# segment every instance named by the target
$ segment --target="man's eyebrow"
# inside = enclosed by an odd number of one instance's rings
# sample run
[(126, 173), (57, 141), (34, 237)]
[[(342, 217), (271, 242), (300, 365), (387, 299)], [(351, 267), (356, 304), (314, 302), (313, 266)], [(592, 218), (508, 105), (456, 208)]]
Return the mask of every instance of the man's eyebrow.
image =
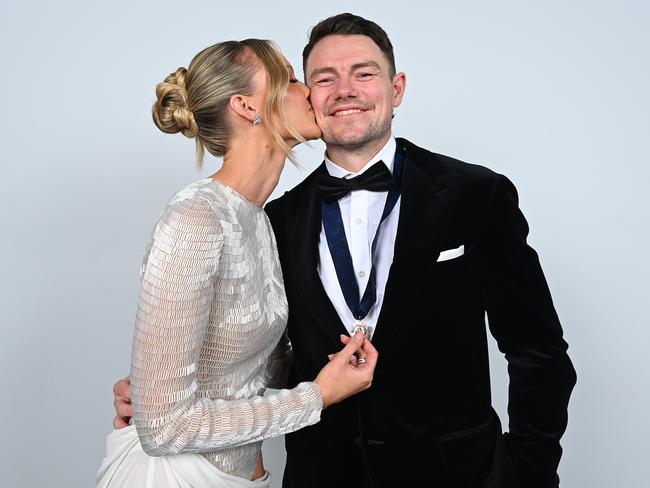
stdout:
[[(351, 72), (355, 71), (359, 69), (368, 68), (373, 68), (381, 71), (381, 66), (377, 62), (369, 60), (369, 61), (360, 62), (352, 65), (350, 69)], [(333, 67), (321, 67), (313, 70), (310, 74), (310, 80), (317, 76), (325, 73), (330, 74), (334, 74), (338, 71)]]
[(310, 79), (314, 78), (314, 77), (324, 73), (334, 73), (337, 71), (332, 67), (321, 67), (323, 68), (318, 68), (313, 70), (310, 74)]
[(373, 61), (367, 61), (363, 62), (352, 65), (351, 70), (351, 71), (355, 71), (359, 69), (366, 68), (374, 68), (378, 70), (381, 70), (381, 66), (377, 62)]

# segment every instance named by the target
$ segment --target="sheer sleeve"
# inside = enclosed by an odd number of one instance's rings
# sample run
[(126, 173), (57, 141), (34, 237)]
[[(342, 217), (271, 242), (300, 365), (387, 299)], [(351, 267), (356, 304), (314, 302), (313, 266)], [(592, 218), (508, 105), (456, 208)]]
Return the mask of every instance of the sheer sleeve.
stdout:
[(280, 340), (269, 358), (266, 371), (267, 379), (269, 388), (279, 389), (287, 387), (289, 368), (293, 359), (293, 355), (292, 346), (287, 334), (286, 328)]
[(155, 456), (187, 452), (203, 452), (250, 443), (296, 430), (319, 421), (323, 402), (319, 387), (313, 382), (302, 383), (290, 390), (283, 390), (275, 394), (238, 400), (211, 399), (201, 394), (197, 380), (197, 365), (206, 337), (206, 329), (215, 298), (214, 286), (219, 277), (219, 264), (224, 248), (223, 227), (209, 202), (195, 197), (172, 202), (163, 213), (154, 233), (143, 267), (132, 352), (131, 381), (134, 422), (143, 448), (147, 454)]

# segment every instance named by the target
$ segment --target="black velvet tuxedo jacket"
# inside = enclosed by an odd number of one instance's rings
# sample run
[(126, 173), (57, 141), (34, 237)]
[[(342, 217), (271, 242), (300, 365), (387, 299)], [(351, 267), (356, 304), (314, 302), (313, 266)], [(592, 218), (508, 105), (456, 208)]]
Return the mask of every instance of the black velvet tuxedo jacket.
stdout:
[[(283, 482), (284, 488), (351, 487), (556, 487), (559, 482), (556, 472), (561, 454), (559, 440), (566, 427), (568, 402), (576, 377), (536, 252), (527, 245), (528, 224), (519, 209), (516, 190), (507, 178), (480, 166), (472, 165), (424, 150), (401, 138), (397, 141), (405, 150), (400, 214), (392, 264), (373, 342), (380, 356), (371, 388), (323, 411), (320, 423), (286, 436), (287, 462)], [(323, 164), (291, 191), (266, 206), (277, 240), (289, 305), (288, 331), (295, 357), (289, 373), (289, 386), (314, 379), (328, 360), (327, 355), (342, 348), (338, 335), (347, 333), (324, 290), (317, 271), (321, 215), (317, 189), (318, 176), (327, 172)], [(509, 433), (503, 434), (491, 402), (485, 315), (491, 332), (509, 363)], [(464, 255), (437, 263), (440, 252), (464, 245)]]

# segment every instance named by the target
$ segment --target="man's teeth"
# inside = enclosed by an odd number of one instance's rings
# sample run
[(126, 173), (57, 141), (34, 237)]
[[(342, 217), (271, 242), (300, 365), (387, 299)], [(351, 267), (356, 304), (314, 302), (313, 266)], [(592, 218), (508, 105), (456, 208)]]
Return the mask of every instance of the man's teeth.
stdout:
[(339, 111), (335, 113), (335, 116), (342, 116), (349, 115), (355, 113), (359, 113), (362, 111), (359, 109), (351, 109), (349, 110)]

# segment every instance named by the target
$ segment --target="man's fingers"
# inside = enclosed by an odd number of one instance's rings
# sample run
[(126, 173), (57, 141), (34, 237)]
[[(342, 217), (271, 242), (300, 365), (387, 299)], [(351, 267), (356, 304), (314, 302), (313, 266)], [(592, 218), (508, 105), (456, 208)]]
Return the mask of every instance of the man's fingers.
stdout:
[(120, 380), (114, 384), (113, 389), (114, 395), (117, 397), (129, 398), (130, 394), (130, 377), (128, 376)]
[(113, 425), (115, 429), (120, 429), (125, 427), (129, 425), (128, 423), (129, 419), (133, 414), (131, 405), (129, 401), (125, 399), (120, 397), (116, 397), (114, 403), (117, 414), (113, 421)]
[(114, 418), (113, 423), (113, 427), (116, 429), (121, 429), (128, 426), (129, 425), (126, 419), (116, 415)]
[(123, 417), (130, 417), (133, 415), (132, 408), (131, 404), (126, 399), (122, 398), (116, 398), (115, 403), (115, 409), (118, 416)]

